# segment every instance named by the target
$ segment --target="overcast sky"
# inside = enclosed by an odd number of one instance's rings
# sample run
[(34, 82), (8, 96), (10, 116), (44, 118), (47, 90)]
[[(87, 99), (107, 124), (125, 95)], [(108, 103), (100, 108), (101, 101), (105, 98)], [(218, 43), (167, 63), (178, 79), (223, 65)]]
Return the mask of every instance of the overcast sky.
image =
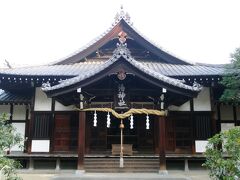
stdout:
[(228, 63), (230, 60), (230, 54), (238, 47), (240, 47), (240, 0), (133, 0), (34, 0), (0, 0), (0, 67), (5, 59), (15, 66), (20, 65), (27, 65), (46, 64), (61, 59), (79, 49), (93, 39), (98, 36), (111, 26), (115, 15), (119, 10), (122, 4), (125, 10), (129, 13), (134, 26), (143, 34), (161, 47), (182, 59), (194, 62), (213, 63)]

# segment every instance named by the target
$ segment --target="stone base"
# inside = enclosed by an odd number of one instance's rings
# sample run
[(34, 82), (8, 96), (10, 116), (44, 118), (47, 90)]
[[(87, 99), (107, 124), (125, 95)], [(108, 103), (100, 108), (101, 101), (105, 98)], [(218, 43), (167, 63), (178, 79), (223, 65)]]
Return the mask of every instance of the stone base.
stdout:
[(76, 170), (75, 173), (77, 175), (81, 175), (85, 173), (85, 170)]
[(159, 174), (162, 175), (168, 175), (168, 171), (166, 170), (159, 170)]

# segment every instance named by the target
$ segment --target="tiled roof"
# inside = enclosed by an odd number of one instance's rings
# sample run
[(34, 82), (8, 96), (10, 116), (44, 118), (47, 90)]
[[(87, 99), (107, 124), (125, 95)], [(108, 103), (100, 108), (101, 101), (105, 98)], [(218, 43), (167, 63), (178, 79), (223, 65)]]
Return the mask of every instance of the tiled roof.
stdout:
[[(43, 66), (27, 67), (7, 69), (0, 69), (0, 75), (13, 75), (34, 76), (72, 76), (70, 77), (81, 75), (79, 74), (85, 73), (100, 66), (104, 64), (104, 62), (102, 61), (89, 61), (87, 62), (82, 62), (74, 64), (68, 65), (49, 65)], [(203, 65), (176, 65), (154, 62), (155, 61), (150, 61), (144, 62), (138, 61), (139, 64), (141, 64), (146, 67), (153, 71), (157, 72), (166, 76), (211, 76), (220, 75), (220, 76), (224, 74), (224, 68), (222, 67), (218, 67)]]
[(30, 103), (31, 99), (31, 97), (26, 95), (14, 94), (10, 92), (6, 91), (0, 89), (0, 104), (5, 103), (28, 103), (26, 104)]
[(86, 73), (80, 74), (77, 76), (60, 82), (60, 84), (51, 87), (49, 84), (42, 88), (43, 91), (50, 91), (70, 86), (77, 83), (89, 78), (93, 76), (102, 71), (117, 61), (122, 57), (132, 65), (136, 68), (148, 75), (152, 76), (152, 77), (170, 85), (180, 88), (192, 91), (198, 92), (202, 89), (201, 88), (197, 86), (191, 86), (184, 84), (180, 81), (176, 79), (168, 77), (156, 71), (151, 69), (145, 65), (137, 61), (132, 57), (128, 48), (127, 48), (125, 43), (120, 43), (122, 44), (118, 44), (118, 46), (114, 51), (112, 58), (95, 68), (88, 71)]

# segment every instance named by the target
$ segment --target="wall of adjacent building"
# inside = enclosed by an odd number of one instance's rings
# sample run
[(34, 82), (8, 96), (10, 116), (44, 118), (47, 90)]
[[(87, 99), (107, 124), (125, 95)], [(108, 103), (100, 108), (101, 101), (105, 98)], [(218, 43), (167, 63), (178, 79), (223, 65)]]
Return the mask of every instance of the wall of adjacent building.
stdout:
[[(230, 129), (234, 127), (236, 125), (232, 122), (234, 119), (233, 106), (231, 105), (227, 105), (221, 104), (220, 107), (220, 115), (221, 121), (226, 121), (223, 123), (221, 123), (221, 131), (225, 131)], [(238, 119), (240, 116), (238, 115), (237, 115)]]
[[(26, 119), (26, 110), (27, 106), (25, 105), (15, 105), (14, 103), (13, 107), (12, 122), (12, 123), (15, 128), (16, 128), (16, 132), (21, 134), (22, 138), (23, 138), (22, 145), (24, 144), (25, 135)], [(6, 105), (0, 105), (0, 113), (8, 113), (10, 116), (10, 104)], [(15, 146), (11, 148), (11, 151), (23, 151), (23, 148), (19, 148), (18, 146)]]
[[(66, 106), (63, 105), (57, 101), (55, 101), (55, 106), (53, 110), (52, 107), (52, 98), (48, 98), (46, 94), (42, 91), (40, 87), (37, 87), (35, 91), (35, 95), (34, 110), (35, 113), (42, 113), (42, 114), (51, 112), (52, 110), (57, 111), (74, 111), (75, 109), (74, 105)], [(31, 148), (31, 152), (49, 152), (50, 150), (50, 138), (48, 139), (33, 139), (32, 142)]]
[(211, 104), (210, 91), (209, 87), (203, 87), (201, 91), (196, 98), (193, 99), (194, 109), (194, 111), (211, 111)]
[(37, 87), (35, 91), (35, 98), (34, 107), (34, 111), (51, 111), (52, 101), (52, 99), (47, 97), (47, 95), (40, 89), (42, 88)]
[[(193, 98), (194, 111), (211, 111), (211, 106), (210, 89), (207, 87), (203, 87), (203, 88), (196, 98)], [(169, 110), (172, 111), (190, 111), (190, 101), (189, 101), (179, 106), (175, 106), (173, 105), (169, 106)]]
[[(34, 111), (51, 111), (52, 103), (52, 98), (48, 98), (46, 94), (41, 90), (41, 88), (37, 87), (39, 88), (36, 88), (35, 94), (35, 98)], [(57, 101), (55, 103), (55, 111), (73, 111), (75, 107), (73, 105), (67, 106), (62, 105), (62, 104)]]

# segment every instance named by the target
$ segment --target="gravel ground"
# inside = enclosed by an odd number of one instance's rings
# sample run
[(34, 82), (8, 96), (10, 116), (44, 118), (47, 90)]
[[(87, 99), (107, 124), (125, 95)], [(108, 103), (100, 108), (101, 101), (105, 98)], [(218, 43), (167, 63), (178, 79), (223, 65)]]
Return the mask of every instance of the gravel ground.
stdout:
[(36, 171), (29, 171), (21, 172), (20, 171), (19, 176), (23, 178), (23, 180), (71, 180), (69, 179), (76, 180), (78, 179), (83, 180), (93, 180), (97, 179), (102, 180), (108, 179), (109, 180), (113, 180), (111, 179), (118, 180), (128, 179), (132, 180), (149, 179), (149, 180), (154, 179), (178, 180), (182, 180), (186, 179), (191, 180), (210, 180), (209, 175), (208, 177), (208, 172), (204, 170), (198, 170), (186, 172), (182, 171), (168, 171), (169, 175), (165, 176), (162, 176), (158, 174), (150, 173), (104, 173), (85, 173), (81, 175), (75, 175), (74, 171), (61, 171), (58, 173), (51, 172), (45, 171), (40, 171), (34, 170)]

